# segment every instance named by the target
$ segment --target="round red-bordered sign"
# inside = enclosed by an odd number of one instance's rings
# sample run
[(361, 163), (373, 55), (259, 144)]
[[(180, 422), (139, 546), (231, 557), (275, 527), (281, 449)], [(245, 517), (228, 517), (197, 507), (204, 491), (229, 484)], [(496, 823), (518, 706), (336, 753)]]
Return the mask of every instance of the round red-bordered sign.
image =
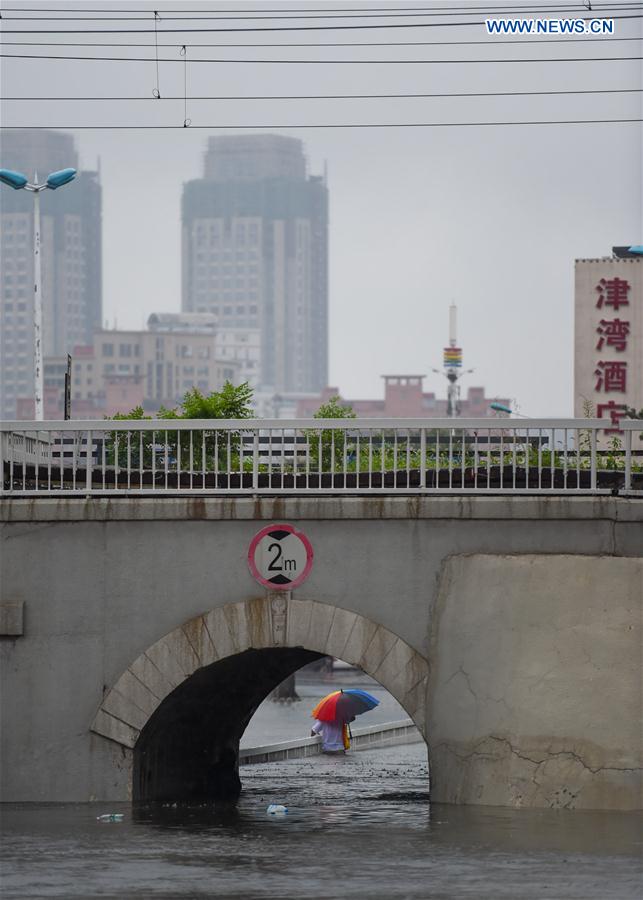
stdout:
[(309, 575), (313, 561), (313, 551), (311, 543), (305, 535), (290, 524), (270, 524), (263, 529), (252, 538), (248, 553), (248, 563), (253, 577), (261, 584), (270, 590), (291, 590), (299, 586)]

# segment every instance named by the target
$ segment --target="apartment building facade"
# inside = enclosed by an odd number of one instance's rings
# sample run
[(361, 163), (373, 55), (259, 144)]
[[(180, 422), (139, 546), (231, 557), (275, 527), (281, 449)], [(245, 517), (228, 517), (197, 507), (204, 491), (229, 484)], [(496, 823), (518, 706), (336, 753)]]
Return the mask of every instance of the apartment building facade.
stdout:
[[(84, 419), (99, 418), (129, 411), (139, 405), (150, 415), (162, 407), (173, 408), (180, 404), (186, 392), (196, 388), (205, 394), (221, 389), (226, 380), (239, 383), (240, 364), (233, 359), (219, 359), (213, 334), (184, 331), (171, 332), (108, 330), (100, 329), (95, 332), (92, 345), (74, 347), (72, 359), (71, 402), (71, 418)], [(67, 356), (44, 358), (45, 418), (62, 419), (64, 404), (64, 375), (67, 365)], [(19, 418), (33, 418), (33, 397), (23, 397), (18, 404)]]
[(304, 392), (321, 390), (327, 381), (328, 331), (328, 192), (323, 178), (306, 175), (306, 161), (301, 140), (277, 135), (216, 136), (209, 139), (204, 164), (204, 178), (185, 183), (182, 204), (182, 312), (207, 313), (214, 315), (223, 334), (243, 328), (260, 335), (259, 383), (281, 392)]

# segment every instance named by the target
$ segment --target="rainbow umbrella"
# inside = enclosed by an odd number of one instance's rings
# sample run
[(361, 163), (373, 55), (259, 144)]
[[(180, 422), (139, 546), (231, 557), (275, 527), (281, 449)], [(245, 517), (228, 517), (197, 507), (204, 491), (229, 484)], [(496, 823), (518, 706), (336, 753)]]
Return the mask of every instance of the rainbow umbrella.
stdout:
[(379, 700), (362, 689), (348, 689), (333, 692), (320, 700), (311, 713), (312, 717), (320, 721), (331, 722), (335, 721), (346, 722), (351, 721), (354, 717), (370, 710), (379, 705)]

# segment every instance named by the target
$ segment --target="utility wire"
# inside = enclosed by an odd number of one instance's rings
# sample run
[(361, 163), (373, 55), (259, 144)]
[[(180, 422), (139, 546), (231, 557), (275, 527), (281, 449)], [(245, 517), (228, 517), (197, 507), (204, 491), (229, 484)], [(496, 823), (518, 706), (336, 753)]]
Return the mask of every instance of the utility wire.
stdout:
[[(440, 65), (497, 64), (552, 63), (635, 61), (643, 60), (643, 56), (626, 56), (624, 57), (586, 57), (534, 58), (452, 59), (395, 59), (347, 60), (275, 59), (239, 59), (191, 58), (190, 63), (273, 65), (402, 65), (410, 64), (414, 65), (429, 64)], [(11, 59), (32, 59), (74, 61), (151, 62), (175, 63), (184, 61), (176, 58), (134, 57), (119, 57), (67, 56), (31, 54), (14, 54), (0, 53), (0, 57)]]
[[(642, 123), (643, 118), (620, 118), (618, 119), (598, 119), (558, 120), (458, 122), (406, 123), (356, 123), (290, 124), (286, 123), (266, 125), (222, 125), (218, 123), (205, 125), (191, 125), (189, 130), (233, 130), (308, 129), (376, 129), (421, 128), (503, 127), (550, 125), (615, 124)], [(93, 130), (119, 130), (183, 130), (185, 126), (181, 125), (24, 125), (1, 126), (3, 130)]]
[[(497, 9), (498, 13), (510, 11), (518, 11), (545, 10), (552, 7), (551, 2), (547, 4), (495, 4), (482, 8), (476, 5), (454, 6), (450, 4), (446, 6), (416, 7), (374, 7), (342, 8), (331, 10), (327, 7), (317, 8), (266, 8), (241, 10), (233, 9), (226, 9), (216, 10), (217, 13), (228, 13), (241, 12), (245, 13), (264, 12), (278, 13), (297, 12), (356, 12), (360, 13), (371, 10), (380, 12), (393, 10), (412, 11), (466, 10), (473, 12), (484, 12)], [(5, 7), (5, 11), (18, 12), (63, 12), (73, 13), (80, 12), (113, 13), (149, 13), (148, 9), (133, 9), (129, 7), (125, 9), (101, 8), (90, 7), (86, 8), (77, 7), (73, 8), (48, 7), (28, 8)], [(637, 6), (641, 4), (636, 0), (626, 1), (621, 0), (617, 3), (597, 3), (589, 7), (585, 4), (580, 3), (573, 8), (580, 10), (591, 11), (598, 9), (609, 9), (618, 6)], [(163, 13), (201, 13), (203, 9), (187, 9), (183, 7), (178, 9), (165, 9)]]
[[(326, 13), (306, 15), (241, 15), (223, 15), (218, 13), (205, 15), (183, 15), (173, 16), (163, 11), (163, 21), (237, 21), (284, 20), (291, 21), (298, 20), (311, 21), (321, 19), (340, 19), (429, 18), (468, 16), (485, 13), (479, 10), (459, 11), (453, 10), (446, 12), (398, 12), (345, 14), (339, 13), (330, 14)], [(31, 22), (52, 21), (67, 21), (71, 22), (82, 21), (126, 21), (149, 21), (149, 15), (143, 16), (130, 15), (126, 16), (95, 16), (29, 16), (8, 16), (5, 21), (27, 21)], [(554, 12), (558, 15), (573, 13), (582, 16), (581, 10), (576, 8), (549, 7), (538, 11), (538, 15), (548, 12)], [(626, 11), (642, 7), (640, 3), (635, 6), (619, 6), (609, 7), (614, 11)], [(487, 12), (486, 15), (501, 16), (501, 12)], [(586, 16), (588, 12), (586, 8), (583, 11)], [(524, 10), (523, 15), (530, 11)]]
[[(463, 27), (482, 26), (487, 23), (481, 19), (473, 21), (363, 24), (339, 25), (310, 25), (254, 27), (228, 27), (216, 28), (208, 27), (163, 29), (163, 34), (196, 32), (201, 33), (213, 32), (220, 33), (249, 32), (270, 32), (351, 30), (416, 28)], [(154, 28), (124, 29), (5, 29), (4, 34), (146, 34), (154, 32)], [(643, 18), (643, 13), (628, 14), (627, 15), (591, 16), (592, 21), (601, 21), (608, 18), (612, 21)]]
[[(297, 95), (258, 95), (178, 96), (163, 96), (164, 101), (267, 101), (306, 100), (344, 100), (454, 98), (504, 97), (521, 96), (549, 96), (633, 93), (643, 93), (643, 88), (617, 88), (612, 89), (549, 90), (537, 91), (473, 92), (447, 93), (415, 93), (359, 94)], [(155, 97), (139, 97), (71, 96), (61, 97), (10, 96), (0, 98), (2, 102), (14, 101), (67, 102), (89, 102), (154, 101)]]
[(187, 102), (188, 98), (187, 89), (187, 47), (183, 45), (180, 52), (183, 58), (184, 68), (184, 116), (183, 127), (185, 128), (191, 126), (191, 120), (187, 114)]
[[(191, 48), (277, 48), (286, 49), (290, 48), (347, 47), (371, 47), (458, 46), (534, 45), (542, 44), (543, 40), (535, 39), (493, 40), (438, 41), (368, 42), (340, 42), (272, 43), (191, 43)], [(2, 46), (79, 47), (110, 47), (150, 48), (149, 43), (115, 42), (8, 41), (0, 41)], [(606, 35), (601, 37), (563, 38), (545, 38), (546, 44), (565, 43), (583, 43), (625, 41), (642, 41), (641, 36), (627, 37), (617, 37)], [(179, 49), (182, 45), (178, 42), (158, 43), (159, 47)]]
[[(244, 21), (271, 19), (293, 20), (395, 18), (427, 18), (434, 17), (484, 15), (501, 16), (513, 10), (507, 8), (453, 7), (419, 8), (376, 8), (357, 10), (344, 9), (278, 10), (241, 10), (201, 11), (161, 10), (164, 20), (177, 21), (237, 20)], [(74, 12), (92, 13), (88, 16), (65, 15), (63, 21), (149, 21), (149, 12), (141, 10), (121, 11), (99, 11), (110, 13), (106, 16), (98, 15), (99, 10), (75, 10)], [(541, 15), (548, 12), (583, 15), (591, 14), (600, 9), (570, 4), (562, 6), (551, 3), (547, 5), (519, 7), (519, 12), (523, 15), (530, 13)], [(625, 3), (619, 2), (601, 7), (603, 12), (625, 11), (641, 7), (641, 2)], [(56, 21), (61, 19), (60, 15), (56, 16), (10, 16), (7, 21)]]
[(153, 96), (157, 99), (161, 99), (160, 88), (159, 68), (158, 47), (158, 36), (157, 27), (159, 19), (159, 15), (157, 11), (154, 11), (154, 26), (155, 48), (156, 70), (156, 86), (153, 90)]

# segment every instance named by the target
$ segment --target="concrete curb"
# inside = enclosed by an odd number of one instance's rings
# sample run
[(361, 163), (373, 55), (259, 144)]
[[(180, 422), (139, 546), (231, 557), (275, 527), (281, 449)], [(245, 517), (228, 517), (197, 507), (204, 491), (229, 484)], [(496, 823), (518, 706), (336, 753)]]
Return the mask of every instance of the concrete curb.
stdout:
[(531, 520), (582, 520), (643, 521), (642, 497), (615, 497), (608, 494), (575, 496), (570, 494), (483, 495), (476, 493), (457, 495), (433, 494), (329, 496), (193, 496), (144, 496), (123, 491), (123, 497), (5, 497), (0, 500), (0, 521), (28, 523), (70, 521), (102, 522), (123, 521), (219, 521), (339, 520), (426, 519), (491, 520), (500, 519)]
[[(422, 737), (410, 718), (379, 725), (352, 729), (352, 750), (374, 749), (380, 747), (421, 742)], [(318, 736), (292, 740), (251, 748), (242, 748), (239, 753), (239, 765), (245, 765), (300, 758), (321, 754), (321, 740)]]

